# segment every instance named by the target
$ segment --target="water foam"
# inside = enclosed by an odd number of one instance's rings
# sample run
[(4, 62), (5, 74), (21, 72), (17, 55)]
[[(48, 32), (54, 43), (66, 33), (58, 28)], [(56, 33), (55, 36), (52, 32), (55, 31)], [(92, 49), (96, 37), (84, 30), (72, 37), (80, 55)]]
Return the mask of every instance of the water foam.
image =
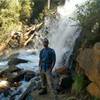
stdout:
[(78, 23), (76, 22), (71, 20), (69, 17), (73, 17), (74, 15), (74, 11), (76, 10), (76, 6), (77, 4), (79, 5), (86, 1), (87, 0), (82, 1), (84, 0), (66, 0), (65, 5), (63, 6), (59, 6), (57, 10), (57, 14), (58, 13), (56, 17), (57, 18), (52, 19), (49, 17), (48, 16), (45, 20), (45, 24), (48, 29), (48, 31), (49, 35), (48, 35), (50, 42), (50, 46), (55, 49), (57, 57), (57, 60), (55, 68), (56, 67), (64, 66), (62, 64), (62, 59), (64, 55), (67, 55), (65, 60), (67, 60), (63, 63), (67, 63), (69, 58), (71, 54), (72, 53), (76, 38), (79, 36), (81, 29), (80, 30), (78, 26), (74, 26)]

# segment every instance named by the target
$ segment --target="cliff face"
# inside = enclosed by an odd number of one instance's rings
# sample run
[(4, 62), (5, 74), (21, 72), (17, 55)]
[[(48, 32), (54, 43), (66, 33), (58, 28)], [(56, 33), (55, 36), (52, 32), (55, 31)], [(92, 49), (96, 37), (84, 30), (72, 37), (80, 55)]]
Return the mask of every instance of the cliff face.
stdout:
[(82, 71), (83, 69), (83, 71), (87, 77), (88, 77), (91, 82), (88, 86), (87, 89), (89, 93), (93, 96), (95, 96), (100, 97), (100, 42), (99, 42), (95, 44), (93, 48), (86, 48), (82, 50), (80, 50), (80, 52), (77, 57), (78, 68), (79, 67)]

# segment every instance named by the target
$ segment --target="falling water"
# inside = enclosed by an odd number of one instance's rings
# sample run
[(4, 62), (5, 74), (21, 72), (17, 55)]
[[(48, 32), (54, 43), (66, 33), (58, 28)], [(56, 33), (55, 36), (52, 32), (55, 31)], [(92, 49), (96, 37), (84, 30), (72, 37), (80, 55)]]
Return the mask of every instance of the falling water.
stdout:
[(59, 6), (57, 10), (57, 13), (56, 18), (53, 19), (49, 17), (46, 17), (45, 22), (45, 24), (48, 30), (49, 35), (48, 36), (48, 37), (50, 41), (50, 46), (55, 49), (57, 58), (56, 66), (54, 67), (60, 67), (64, 66), (62, 64), (63, 61), (62, 60), (63, 57), (66, 56), (65, 62), (63, 64), (66, 64), (67, 65), (68, 60), (71, 54), (72, 53), (76, 38), (79, 36), (81, 29), (80, 30), (78, 26), (76, 26), (77, 22), (74, 21), (69, 18), (70, 17), (74, 17), (74, 12), (76, 8), (76, 4), (81, 5), (79, 4), (83, 3), (83, 0), (66, 0), (65, 5), (63, 6)]

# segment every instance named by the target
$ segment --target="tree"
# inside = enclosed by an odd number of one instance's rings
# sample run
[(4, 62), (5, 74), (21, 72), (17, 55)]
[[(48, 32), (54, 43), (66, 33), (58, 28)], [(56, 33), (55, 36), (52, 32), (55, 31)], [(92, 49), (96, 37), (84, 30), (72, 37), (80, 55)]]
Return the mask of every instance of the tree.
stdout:
[(31, 1), (29, 0), (20, 0), (21, 7), (20, 16), (20, 21), (24, 23), (25, 24), (27, 24), (29, 21), (32, 11), (31, 5)]
[(6, 40), (4, 39), (6, 38), (8, 34), (7, 33), (13, 30), (16, 30), (20, 28), (19, 26), (20, 26), (19, 20), (19, 16), (20, 6), (17, 0), (0, 0), (0, 41)]
[[(32, 7), (32, 15), (31, 15), (31, 22), (33, 22), (34, 23), (35, 19), (38, 19), (38, 22), (41, 18), (40, 17), (41, 17), (41, 15), (42, 15), (42, 17), (45, 17), (43, 16), (43, 11), (45, 9), (45, 5), (47, 4), (47, 0), (31, 0), (31, 2), (32, 4), (31, 4), (31, 7)], [(42, 13), (42, 14), (41, 13)]]
[(90, 0), (92, 1), (88, 1), (84, 4), (80, 6), (77, 6), (78, 10), (77, 8), (76, 14), (77, 12), (77, 17), (76, 18), (83, 30), (84, 30), (90, 33), (93, 32), (97, 32), (100, 28), (100, 0)]
[(88, 1), (83, 4), (80, 6), (77, 5), (76, 8), (77, 6), (76, 15), (76, 19), (75, 19), (79, 24), (82, 30), (82, 34), (83, 32), (84, 34), (83, 33), (84, 37), (81, 41), (82, 42), (84, 46), (89, 47), (93, 46), (96, 42), (100, 42), (100, 0), (90, 0), (92, 1)]
[(48, 9), (50, 9), (51, 0), (48, 0)]

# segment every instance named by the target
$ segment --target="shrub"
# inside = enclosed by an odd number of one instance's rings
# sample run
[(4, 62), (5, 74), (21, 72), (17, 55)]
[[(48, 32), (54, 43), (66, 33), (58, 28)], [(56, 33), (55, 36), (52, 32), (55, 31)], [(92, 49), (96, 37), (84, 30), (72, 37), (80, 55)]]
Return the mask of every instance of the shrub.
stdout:
[(84, 90), (84, 88), (86, 85), (86, 81), (84, 75), (80, 74), (77, 74), (76, 76), (75, 74), (73, 86), (72, 87), (73, 91), (77, 94)]

